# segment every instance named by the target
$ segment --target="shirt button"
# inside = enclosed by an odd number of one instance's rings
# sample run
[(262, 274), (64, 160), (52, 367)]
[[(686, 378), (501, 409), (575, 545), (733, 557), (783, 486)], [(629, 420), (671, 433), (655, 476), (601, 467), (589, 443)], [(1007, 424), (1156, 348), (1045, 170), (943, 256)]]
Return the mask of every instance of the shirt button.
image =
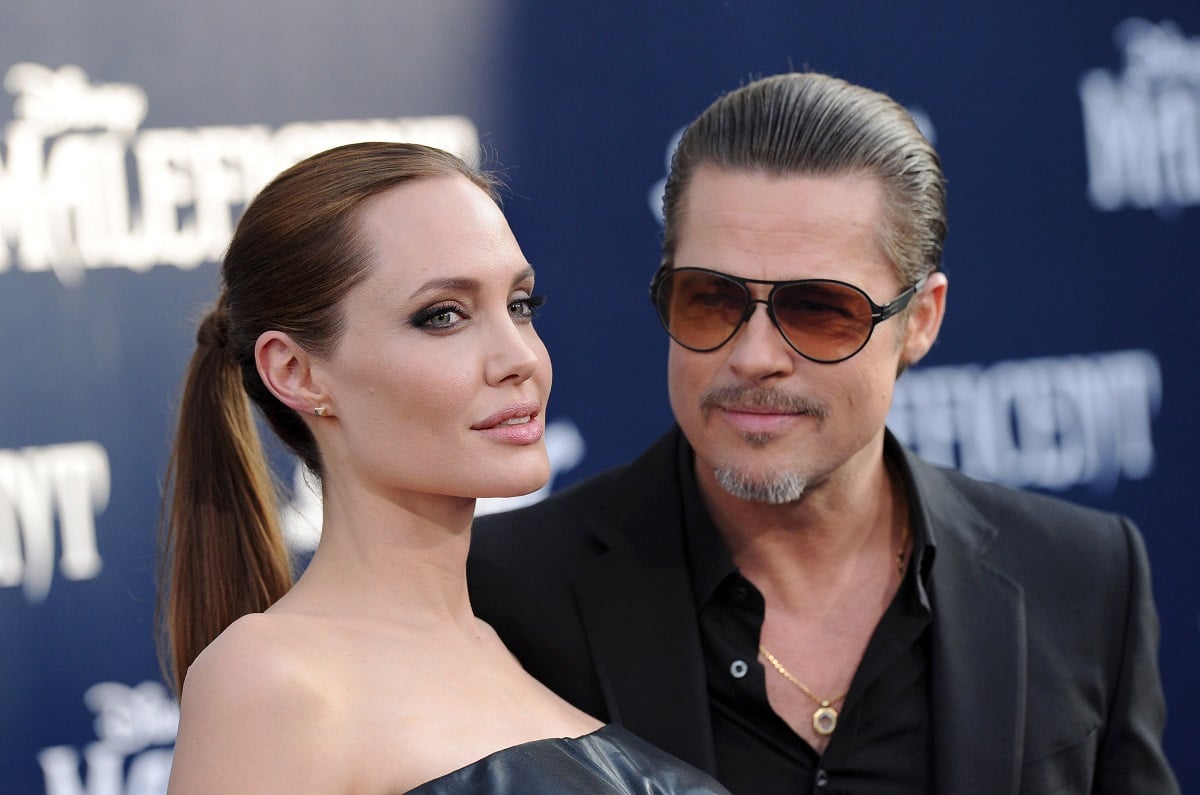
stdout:
[(732, 596), (736, 603), (745, 603), (749, 597), (749, 590), (745, 584), (737, 584), (732, 591)]
[(829, 776), (826, 771), (822, 769), (817, 769), (814, 782), (816, 787), (822, 789), (828, 786), (830, 782)]
[(739, 679), (743, 678), (748, 673), (748, 666), (746, 662), (740, 659), (733, 662), (730, 667), (730, 673), (734, 678)]

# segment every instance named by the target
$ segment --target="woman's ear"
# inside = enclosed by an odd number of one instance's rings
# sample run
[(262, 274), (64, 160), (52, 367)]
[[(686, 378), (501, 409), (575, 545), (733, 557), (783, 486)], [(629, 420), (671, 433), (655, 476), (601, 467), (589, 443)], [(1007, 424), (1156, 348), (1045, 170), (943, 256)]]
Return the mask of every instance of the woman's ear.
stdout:
[(314, 373), (312, 355), (287, 334), (276, 330), (271, 330), (260, 335), (255, 346), (255, 361), (261, 379), (266, 387), (284, 404), (303, 415), (328, 416), (328, 396)]
[(901, 355), (902, 366), (907, 366), (915, 363), (925, 356), (936, 340), (944, 317), (948, 280), (944, 273), (938, 271), (929, 275), (923, 288), (914, 298), (910, 305), (905, 338)]

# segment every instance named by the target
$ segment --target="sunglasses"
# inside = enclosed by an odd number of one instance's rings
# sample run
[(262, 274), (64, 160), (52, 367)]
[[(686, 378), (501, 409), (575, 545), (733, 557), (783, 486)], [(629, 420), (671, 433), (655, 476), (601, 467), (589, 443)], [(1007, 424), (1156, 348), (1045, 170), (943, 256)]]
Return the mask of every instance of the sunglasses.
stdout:
[[(901, 312), (926, 283), (924, 277), (885, 305), (878, 305), (859, 287), (835, 280), (817, 279), (774, 281), (742, 278), (703, 268), (659, 268), (650, 285), (650, 298), (668, 335), (683, 347), (696, 352), (710, 352), (726, 344), (750, 317), (758, 304), (764, 304), (770, 319), (792, 349), (805, 358), (818, 363), (837, 363), (853, 357), (867, 344), (876, 325)], [(770, 285), (766, 299), (753, 298), (750, 284)]]

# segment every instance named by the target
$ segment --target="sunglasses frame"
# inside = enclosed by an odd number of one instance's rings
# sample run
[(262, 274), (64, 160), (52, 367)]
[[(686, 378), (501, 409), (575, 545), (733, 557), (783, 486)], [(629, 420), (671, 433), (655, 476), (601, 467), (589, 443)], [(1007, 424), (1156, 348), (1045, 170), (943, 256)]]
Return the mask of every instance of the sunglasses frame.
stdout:
[[(925, 285), (929, 275), (922, 278), (884, 305), (876, 304), (864, 290), (852, 284), (832, 279), (808, 279), (777, 281), (745, 278), (710, 269), (697, 267), (686, 267), (676, 268), (663, 265), (656, 272), (649, 285), (649, 298), (661, 323), (671, 339), (682, 347), (695, 352), (705, 353), (718, 350), (732, 340), (753, 314), (757, 304), (764, 304), (770, 320), (790, 348), (805, 359), (822, 364), (834, 364), (848, 360), (860, 352), (870, 340), (876, 326), (904, 310)], [(807, 284), (827, 284), (847, 288), (862, 296), (869, 305), (871, 312), (871, 323), (861, 344), (847, 355), (833, 359), (817, 358), (800, 350), (788, 336), (777, 319), (772, 302), (777, 291), (783, 288)], [(747, 303), (741, 317), (724, 340), (714, 346), (700, 348), (685, 344), (672, 334), (658, 301), (661, 285), (668, 275), (677, 272), (701, 273), (722, 278), (739, 285), (747, 296)], [(752, 284), (769, 285), (770, 289), (765, 299), (755, 298), (748, 287)]]

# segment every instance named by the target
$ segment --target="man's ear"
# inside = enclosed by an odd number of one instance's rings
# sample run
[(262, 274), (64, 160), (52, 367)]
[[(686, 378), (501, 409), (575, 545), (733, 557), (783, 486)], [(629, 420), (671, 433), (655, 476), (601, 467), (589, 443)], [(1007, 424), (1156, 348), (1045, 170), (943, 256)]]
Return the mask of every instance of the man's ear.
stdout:
[(261, 379), (266, 387), (283, 403), (301, 414), (314, 414), (316, 409), (322, 409), (317, 416), (328, 416), (328, 394), (315, 376), (312, 355), (287, 334), (276, 330), (271, 330), (260, 335), (255, 346), (255, 361)]
[(901, 361), (904, 366), (914, 364), (925, 356), (936, 340), (944, 317), (948, 280), (944, 273), (938, 271), (929, 275), (923, 288), (913, 299), (908, 309), (907, 327), (901, 353)]

